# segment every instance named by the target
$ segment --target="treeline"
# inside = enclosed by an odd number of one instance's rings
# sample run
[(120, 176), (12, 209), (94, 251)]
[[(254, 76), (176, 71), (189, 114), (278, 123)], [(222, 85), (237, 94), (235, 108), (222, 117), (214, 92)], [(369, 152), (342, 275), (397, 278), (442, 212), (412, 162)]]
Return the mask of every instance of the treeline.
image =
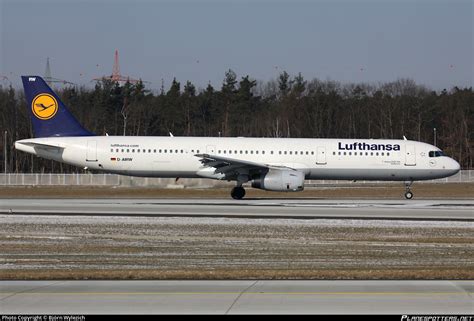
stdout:
[[(108, 81), (98, 82), (93, 90), (82, 87), (67, 87), (58, 91), (61, 98), (85, 127), (98, 135), (143, 135), (208, 136), (289, 137), (324, 138), (370, 138), (401, 139), (404, 135), (409, 139), (433, 143), (460, 162), (464, 169), (473, 168), (474, 154), (474, 94), (472, 88), (454, 88), (436, 92), (407, 79), (377, 85), (369, 84), (342, 84), (334, 81), (306, 80), (300, 74), (292, 76), (285, 72), (281, 73), (277, 79), (266, 82), (257, 82), (248, 76), (239, 77), (230, 69), (226, 72), (221, 88), (215, 88), (209, 84), (205, 89), (198, 89), (189, 81), (183, 84), (174, 79), (169, 89), (162, 88), (157, 92), (150, 91), (143, 83), (119, 85)], [(0, 92), (0, 127), (7, 141), (7, 168), (9, 172), (76, 172), (80, 169), (33, 157), (14, 150), (13, 144), (15, 140), (32, 137), (32, 129), (23, 92), (4, 87)], [(1, 159), (4, 159), (4, 138), (0, 144)], [(3, 160), (0, 168), (4, 169)]]

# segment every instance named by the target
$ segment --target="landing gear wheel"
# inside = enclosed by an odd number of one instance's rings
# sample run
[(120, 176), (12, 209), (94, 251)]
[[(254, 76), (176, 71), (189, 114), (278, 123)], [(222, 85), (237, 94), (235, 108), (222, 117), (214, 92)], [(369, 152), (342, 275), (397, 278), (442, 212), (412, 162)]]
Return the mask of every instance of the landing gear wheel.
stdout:
[(413, 184), (413, 181), (405, 181), (405, 190), (406, 190), (405, 194), (405, 198), (409, 200), (413, 198), (413, 194), (410, 189), (412, 184)]
[(233, 188), (231, 192), (231, 195), (233, 199), (242, 199), (245, 195), (245, 190), (244, 188), (240, 186), (237, 186)]

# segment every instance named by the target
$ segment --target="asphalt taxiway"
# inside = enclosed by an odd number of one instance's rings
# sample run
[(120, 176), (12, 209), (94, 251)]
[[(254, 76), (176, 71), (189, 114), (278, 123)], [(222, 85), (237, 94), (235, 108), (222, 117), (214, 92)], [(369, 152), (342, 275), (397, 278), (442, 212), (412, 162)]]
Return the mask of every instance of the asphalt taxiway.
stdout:
[(462, 220), (469, 221), (474, 220), (474, 199), (464, 200), (341, 200), (315, 199), (248, 199), (239, 201), (224, 199), (76, 199), (0, 199), (0, 214), (37, 214), (60, 215), (102, 215), (117, 216), (121, 215), (164, 216), (221, 217), (236, 217), (257, 218), (261, 217), (304, 218), (392, 219), (421, 220)]
[(307, 314), (311, 313), (334, 314), (470, 314), (474, 313), (474, 281), (256, 281), (247, 281), (0, 281), (0, 312), (6, 314), (151, 314), (157, 313), (230, 314), (264, 313), (275, 314)]

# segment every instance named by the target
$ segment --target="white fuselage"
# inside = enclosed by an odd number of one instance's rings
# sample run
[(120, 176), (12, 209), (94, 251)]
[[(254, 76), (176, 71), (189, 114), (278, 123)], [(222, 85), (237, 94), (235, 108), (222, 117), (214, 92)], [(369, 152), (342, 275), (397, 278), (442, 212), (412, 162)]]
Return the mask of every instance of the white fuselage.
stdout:
[(429, 152), (440, 151), (437, 147), (425, 143), (407, 140), (318, 139), (262, 138), (175, 137), (103, 136), (86, 136), (84, 137), (57, 137), (26, 139), (15, 142), (15, 148), (45, 158), (93, 170), (133, 176), (160, 177), (203, 177), (219, 179), (224, 178), (214, 174), (214, 169), (203, 166), (196, 154), (207, 154), (275, 166), (284, 166), (303, 171), (306, 179), (377, 180), (409, 181), (435, 179), (450, 176), (458, 172), (460, 167), (456, 161), (446, 156), (431, 157)]

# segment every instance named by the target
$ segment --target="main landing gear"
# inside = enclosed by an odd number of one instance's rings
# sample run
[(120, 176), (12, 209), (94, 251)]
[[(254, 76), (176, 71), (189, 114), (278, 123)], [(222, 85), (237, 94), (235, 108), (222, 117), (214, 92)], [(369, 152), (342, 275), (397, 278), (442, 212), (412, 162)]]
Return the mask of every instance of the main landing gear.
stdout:
[(413, 194), (410, 189), (411, 185), (412, 185), (413, 181), (409, 181), (411, 182), (405, 182), (405, 187), (406, 191), (405, 194), (405, 198), (410, 200), (411, 199), (413, 198)]
[(242, 199), (245, 195), (245, 189), (241, 186), (237, 186), (233, 188), (231, 192), (231, 195), (233, 199)]
[(236, 182), (237, 180), (237, 183), (235, 187), (231, 190), (231, 197), (234, 199), (238, 200), (242, 199), (245, 195), (246, 194), (245, 190), (242, 186), (242, 185), (250, 180), (250, 178), (248, 174), (244, 173), (240, 173), (237, 177)]

